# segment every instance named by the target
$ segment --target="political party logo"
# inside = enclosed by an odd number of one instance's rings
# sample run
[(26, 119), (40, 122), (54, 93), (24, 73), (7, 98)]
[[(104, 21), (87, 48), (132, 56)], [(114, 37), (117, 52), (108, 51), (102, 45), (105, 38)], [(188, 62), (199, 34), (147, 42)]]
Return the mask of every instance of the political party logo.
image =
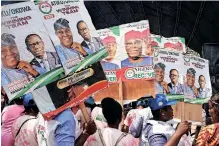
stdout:
[(127, 69), (125, 72), (125, 77), (128, 79), (132, 79), (134, 77), (135, 73), (136, 72), (132, 69)]
[(185, 55), (183, 57), (185, 62), (190, 62), (190, 57)]
[(43, 14), (47, 14), (51, 13), (52, 9), (52, 6), (47, 2), (41, 2), (39, 5), (39, 9)]

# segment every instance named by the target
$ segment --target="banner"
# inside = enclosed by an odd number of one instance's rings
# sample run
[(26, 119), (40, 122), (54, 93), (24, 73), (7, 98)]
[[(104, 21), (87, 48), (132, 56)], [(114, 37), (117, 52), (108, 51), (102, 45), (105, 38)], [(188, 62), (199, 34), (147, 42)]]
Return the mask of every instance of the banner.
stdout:
[[(68, 0), (70, 1), (53, 1), (41, 2), (38, 6), (41, 13), (43, 21), (52, 41), (55, 46), (57, 53), (60, 58), (63, 67), (66, 75), (70, 73), (74, 67), (91, 54), (96, 53), (104, 47), (97, 33), (95, 28), (92, 23), (91, 19), (84, 5), (84, 1), (74, 1)], [(100, 61), (97, 57), (96, 62)]]
[(100, 37), (102, 42), (106, 49), (109, 55), (101, 61), (102, 66), (106, 75), (107, 79), (109, 83), (118, 83), (120, 78), (120, 71), (121, 67), (120, 54), (122, 53), (120, 47), (121, 49), (120, 42), (120, 30), (118, 26), (114, 27), (98, 30), (97, 31)]
[(152, 57), (148, 56), (145, 56), (148, 49), (150, 49), (149, 54), (151, 54), (151, 45), (147, 45), (150, 44), (150, 37), (149, 24), (147, 20), (145, 20), (140, 22), (125, 24), (120, 26), (120, 32), (121, 40), (120, 45), (121, 43), (121, 50), (124, 52), (120, 55), (121, 61), (121, 76), (123, 81), (141, 79), (145, 80), (149, 80), (153, 79), (154, 75), (153, 68), (153, 61)]
[(184, 88), (185, 102), (195, 103), (198, 104), (202, 104), (208, 101), (211, 96), (212, 92), (211, 84), (210, 80), (209, 69), (209, 61), (199, 57), (193, 56), (188, 56), (184, 55), (184, 64), (185, 68), (184, 72), (185, 78), (185, 84)]
[(171, 51), (171, 50), (155, 48), (154, 53), (154, 61), (155, 81), (155, 94), (166, 94), (169, 99), (182, 99), (184, 98), (183, 85), (183, 77), (184, 73), (183, 60), (183, 56), (181, 52), (177, 51)]
[(184, 38), (178, 37), (173, 37), (167, 38), (163, 37), (161, 38), (162, 46), (161, 48), (165, 48), (167, 49), (174, 50), (186, 53), (185, 40)]
[[(8, 96), (9, 100), (19, 97), (23, 95), (32, 91), (44, 82), (48, 82), (51, 80), (51, 76), (58, 76), (61, 72), (61, 67), (60, 60), (49, 37), (47, 32), (41, 19), (37, 8), (33, 2), (25, 2), (23, 3), (8, 5), (4, 6), (1, 11), (2, 24), (1, 41), (1, 56), (2, 60), (1, 73), (2, 80), (1, 82)], [(42, 81), (43, 75), (45, 78), (47, 72), (50, 72), (46, 79)]]

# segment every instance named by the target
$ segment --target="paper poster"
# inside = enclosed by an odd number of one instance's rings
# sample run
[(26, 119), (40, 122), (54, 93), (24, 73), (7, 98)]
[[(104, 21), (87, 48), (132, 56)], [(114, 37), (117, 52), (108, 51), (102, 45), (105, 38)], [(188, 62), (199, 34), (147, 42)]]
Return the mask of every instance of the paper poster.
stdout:
[(124, 52), (120, 55), (121, 63), (121, 73), (122, 79), (123, 81), (130, 80), (142, 79), (144, 80), (153, 79), (154, 75), (153, 66), (153, 61), (152, 57), (148, 56), (145, 56), (146, 49), (147, 51), (147, 47), (146, 40), (144, 39), (150, 40), (149, 22), (146, 20), (143, 21), (126, 24), (120, 26), (120, 31), (121, 41), (120, 39), (121, 50)]
[(208, 101), (211, 96), (212, 92), (211, 84), (210, 80), (209, 69), (209, 61), (202, 58), (194, 56), (188, 56), (184, 55), (184, 63), (185, 71), (184, 69), (185, 81), (184, 89), (185, 101), (187, 102), (199, 104), (202, 104)]
[(183, 85), (184, 66), (183, 68), (183, 56), (181, 52), (177, 51), (172, 51), (167, 49), (163, 49), (155, 48), (154, 53), (154, 61), (155, 81), (155, 94), (166, 94), (169, 99), (180, 99), (184, 98)]
[(2, 57), (1, 75), (2, 79), (1, 82), (10, 100), (23, 95), (34, 90), (39, 85), (44, 82), (50, 81), (50, 76), (44, 81), (40, 80), (40, 78), (50, 71), (51, 72), (54, 70), (60, 70), (61, 67), (60, 60), (56, 52), (47, 32), (41, 19), (39, 15), (38, 9), (33, 2), (25, 2), (23, 3), (8, 5), (4, 6), (1, 10), (2, 25), (1, 40), (1, 59)]
[(159, 35), (151, 34), (151, 44), (152, 48), (157, 47), (162, 47), (161, 38), (161, 36)]
[(180, 51), (186, 53), (185, 39), (181, 37), (172, 37), (168, 38), (162, 37), (161, 40), (162, 44), (162, 48), (164, 48), (172, 50)]
[(104, 29), (98, 30), (97, 29), (98, 34), (101, 39), (102, 43), (106, 49), (108, 53), (108, 56), (101, 61), (102, 66), (106, 75), (107, 79), (109, 83), (115, 83), (119, 82), (120, 77), (119, 73), (121, 68), (120, 54), (122, 53), (120, 49), (120, 30), (118, 26), (114, 27)]
[[(73, 71), (73, 68), (83, 60), (87, 60), (87, 62), (91, 61), (86, 58), (92, 54), (101, 54), (100, 50), (104, 48), (102, 43), (92, 23), (90, 16), (87, 11), (83, 1), (49, 1), (45, 2), (41, 2), (38, 6), (41, 13), (43, 21), (57, 52), (58, 56), (59, 56), (66, 75)], [(100, 61), (99, 58), (93, 58), (96, 62)], [(86, 66), (87, 64), (83, 65)], [(107, 55), (107, 53), (104, 54)]]

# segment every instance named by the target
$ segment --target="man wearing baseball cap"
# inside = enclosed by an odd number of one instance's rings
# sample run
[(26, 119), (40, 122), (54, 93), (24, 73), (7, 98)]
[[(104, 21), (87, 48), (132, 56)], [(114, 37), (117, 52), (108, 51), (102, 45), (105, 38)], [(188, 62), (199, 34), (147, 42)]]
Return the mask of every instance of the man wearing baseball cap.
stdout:
[(116, 38), (112, 36), (108, 36), (106, 37), (102, 40), (103, 44), (107, 50), (109, 55), (105, 58), (104, 58), (102, 62), (101, 61), (104, 70), (116, 70), (120, 68), (117, 64), (119, 63), (119, 61), (115, 59), (116, 52), (117, 48)]
[(126, 33), (125, 34), (125, 47), (128, 57), (128, 58), (122, 61), (121, 64), (122, 67), (136, 67), (140, 66), (151, 65), (153, 63), (153, 59), (150, 57), (142, 57), (142, 33), (138, 31), (132, 30)]
[(187, 81), (184, 85), (184, 94), (186, 98), (194, 98), (198, 97), (198, 91), (194, 84), (195, 84), (195, 76), (196, 72), (193, 68), (189, 68), (188, 70), (187, 68), (187, 72), (186, 77)]
[(168, 88), (168, 84), (164, 81), (165, 70), (166, 66), (162, 63), (160, 62), (156, 64), (155, 64), (154, 68), (155, 74), (155, 94), (169, 94), (170, 92)]
[[(162, 146), (166, 144), (169, 145), (185, 145), (184, 138), (180, 140), (182, 136), (187, 136), (183, 134), (185, 134), (191, 129), (191, 125), (188, 121), (182, 122), (178, 125), (177, 129), (173, 128), (170, 124), (166, 123), (173, 118), (173, 110), (171, 106), (177, 104), (177, 101), (169, 101), (167, 100), (165, 95), (161, 94), (156, 94), (156, 96), (154, 99), (150, 99), (148, 103), (148, 104), (151, 109), (153, 117), (152, 119), (146, 121), (142, 121), (141, 118), (135, 120), (137, 121), (131, 125), (130, 130), (131, 134), (135, 137), (140, 137), (140, 144), (138, 145), (146, 145), (155, 146), (157, 145)], [(145, 125), (142, 129), (142, 124)]]

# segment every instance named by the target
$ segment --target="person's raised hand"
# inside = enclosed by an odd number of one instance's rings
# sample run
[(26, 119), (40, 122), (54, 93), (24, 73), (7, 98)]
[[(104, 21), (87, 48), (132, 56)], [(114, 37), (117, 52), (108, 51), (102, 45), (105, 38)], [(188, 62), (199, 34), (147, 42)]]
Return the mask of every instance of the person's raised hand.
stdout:
[(85, 133), (89, 134), (90, 135), (94, 134), (95, 133), (97, 129), (96, 125), (94, 121), (90, 121), (87, 123), (85, 123), (84, 127)]
[(70, 47), (72, 48), (79, 52), (84, 56), (88, 55), (86, 51), (82, 48), (81, 44), (76, 42), (73, 42), (72, 46)]
[(188, 133), (191, 129), (191, 123), (187, 121), (183, 121), (185, 122), (180, 122), (177, 126), (176, 133), (180, 135), (181, 136)]
[(34, 77), (35, 77), (40, 74), (33, 68), (31, 64), (26, 61), (20, 61), (17, 67), (19, 68), (17, 69), (22, 69), (26, 72), (33, 76)]

